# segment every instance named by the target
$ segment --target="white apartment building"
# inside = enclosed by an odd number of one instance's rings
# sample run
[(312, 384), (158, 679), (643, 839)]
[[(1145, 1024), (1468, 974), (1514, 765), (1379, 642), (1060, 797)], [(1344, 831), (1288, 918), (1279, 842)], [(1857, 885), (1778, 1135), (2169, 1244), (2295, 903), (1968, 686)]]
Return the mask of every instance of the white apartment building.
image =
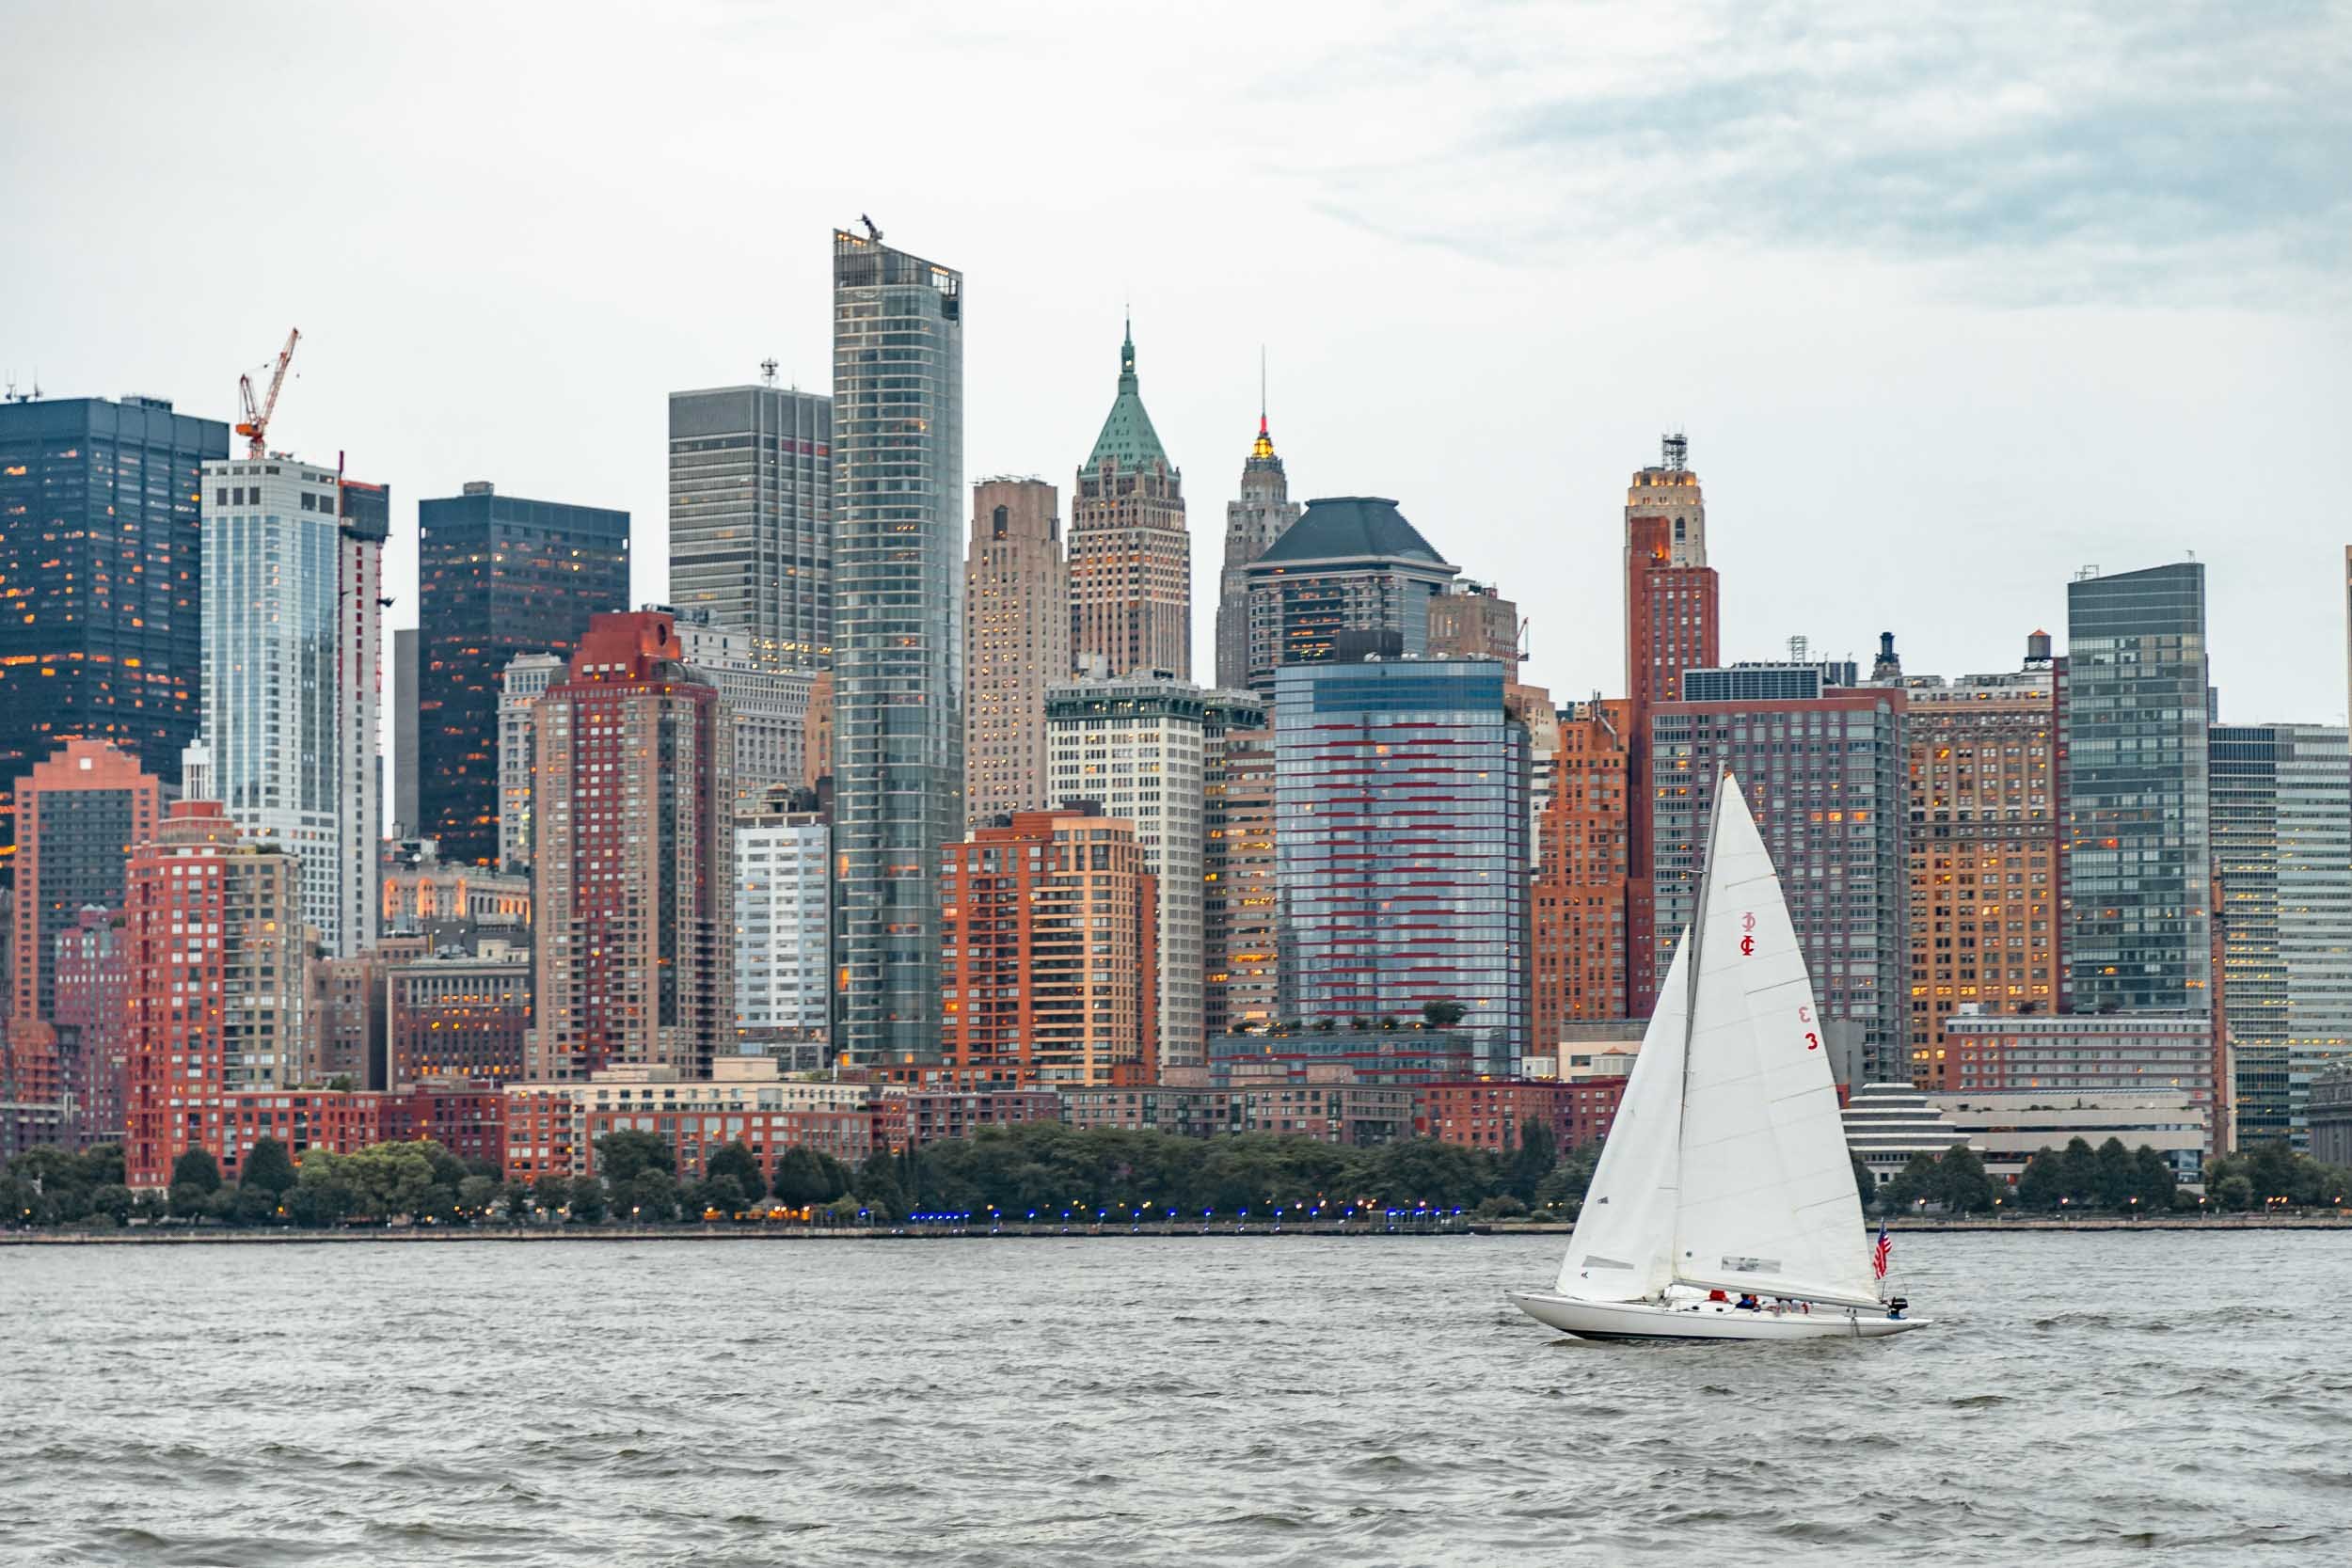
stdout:
[(565, 677), (566, 660), (549, 653), (517, 655), (502, 671), (498, 718), (499, 750), (499, 857), (501, 869), (512, 872), (528, 871), (533, 857), (533, 813), (536, 764), (534, 705), (551, 685)]
[(331, 956), (349, 957), (373, 947), (378, 933), (377, 847), (381, 831), (380, 693), (385, 595), (381, 558), (389, 525), (389, 491), (280, 454), (207, 462), (200, 499), (203, 580), (201, 683), (204, 736), (212, 755), (212, 789), (249, 840), (279, 845), (300, 859), (298, 907)]
[(830, 832), (820, 813), (788, 809), (788, 789), (772, 790), (757, 813), (738, 816), (735, 832), (735, 981), (737, 1037), (748, 1051), (764, 1039), (811, 1039), (824, 1037), (829, 1016)]

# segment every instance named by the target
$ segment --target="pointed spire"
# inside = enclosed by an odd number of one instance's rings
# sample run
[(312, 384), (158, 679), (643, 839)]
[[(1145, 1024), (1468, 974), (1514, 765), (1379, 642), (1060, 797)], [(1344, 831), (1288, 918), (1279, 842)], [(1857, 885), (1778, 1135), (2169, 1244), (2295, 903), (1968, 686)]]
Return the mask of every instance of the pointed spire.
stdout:
[(1106, 458), (1124, 470), (1136, 471), (1154, 461), (1166, 464), (1167, 458), (1139, 396), (1130, 311), (1122, 341), (1118, 394), (1086, 467), (1098, 467)]
[(1262, 344), (1261, 356), (1261, 417), (1259, 430), (1252, 447), (1252, 460), (1269, 460), (1275, 457), (1275, 450), (1270, 438), (1267, 415), (1265, 352)]

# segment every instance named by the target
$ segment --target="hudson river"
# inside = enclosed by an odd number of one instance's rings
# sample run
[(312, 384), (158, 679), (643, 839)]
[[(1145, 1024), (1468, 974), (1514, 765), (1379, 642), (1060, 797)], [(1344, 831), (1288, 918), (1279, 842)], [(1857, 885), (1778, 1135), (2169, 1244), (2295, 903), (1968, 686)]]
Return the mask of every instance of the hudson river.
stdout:
[(888, 1243), (0, 1248), (0, 1561), (19, 1564), (1157, 1564), (2344, 1561), (2352, 1533), (2352, 1358), (2339, 1331), (2352, 1291), (2352, 1233), (1899, 1235), (1895, 1274), (1938, 1328), (1873, 1345), (1637, 1347), (1565, 1342), (1506, 1306), (1503, 1287), (1549, 1281), (1562, 1239), (1179, 1239)]

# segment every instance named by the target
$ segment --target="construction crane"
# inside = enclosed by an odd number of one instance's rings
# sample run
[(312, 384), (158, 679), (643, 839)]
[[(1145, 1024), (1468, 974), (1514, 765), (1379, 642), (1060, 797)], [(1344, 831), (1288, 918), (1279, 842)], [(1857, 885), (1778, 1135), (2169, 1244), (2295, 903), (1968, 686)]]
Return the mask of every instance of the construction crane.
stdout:
[(257, 408), (251, 374), (240, 375), (240, 396), (245, 417), (234, 427), (236, 433), (248, 438), (247, 455), (256, 459), (264, 455), (266, 431), (281, 390), (292, 356), (300, 337), (299, 328), (290, 329), (289, 337), (277, 359), (266, 395)]

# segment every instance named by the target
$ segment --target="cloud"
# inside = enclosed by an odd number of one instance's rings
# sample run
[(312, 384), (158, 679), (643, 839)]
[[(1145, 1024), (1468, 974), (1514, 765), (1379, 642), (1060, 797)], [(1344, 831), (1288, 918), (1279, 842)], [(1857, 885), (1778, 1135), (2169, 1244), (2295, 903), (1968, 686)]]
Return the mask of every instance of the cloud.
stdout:
[(1936, 268), (1946, 288), (2014, 305), (2085, 298), (2142, 303), (2343, 304), (2352, 233), (2352, 5), (2314, 4), (1892, 8), (1853, 17), (1817, 4), (1712, 7), (1674, 16), (1611, 6), (1493, 6), (1437, 40), (1422, 25), (1365, 41), (1335, 93), (1361, 95), (1372, 131), (1311, 172), (1324, 211), (1391, 236), (1486, 252), (1519, 245), (1556, 256), (1565, 246), (1721, 244), (1867, 254)]

